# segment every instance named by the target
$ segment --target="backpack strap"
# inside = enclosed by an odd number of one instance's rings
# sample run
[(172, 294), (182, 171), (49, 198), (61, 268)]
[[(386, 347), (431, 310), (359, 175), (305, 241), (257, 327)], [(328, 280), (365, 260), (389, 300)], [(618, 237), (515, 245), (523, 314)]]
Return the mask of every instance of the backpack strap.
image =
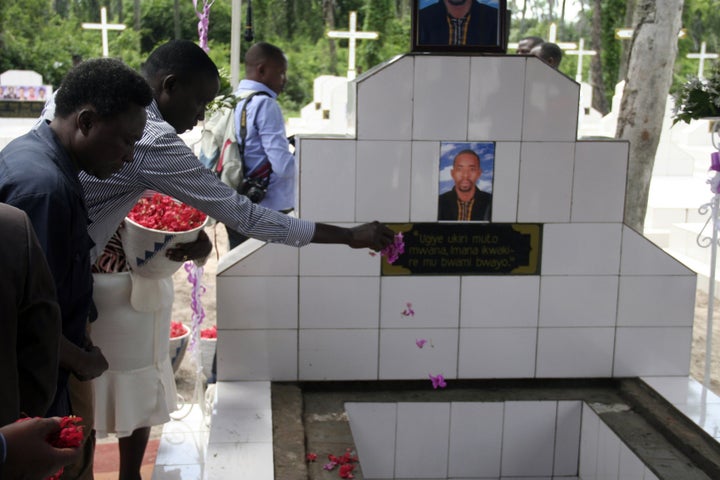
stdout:
[[(247, 133), (247, 114), (246, 110), (248, 104), (254, 96), (259, 95), (270, 96), (269, 94), (263, 91), (255, 91), (246, 97), (241, 110), (239, 130), (240, 136), (238, 139), (238, 145), (240, 157), (243, 163), (243, 176), (246, 176), (246, 165), (244, 159), (245, 144)], [(267, 159), (265, 161), (268, 165), (262, 165), (259, 169), (259, 175), (257, 176), (269, 177), (272, 169)]]

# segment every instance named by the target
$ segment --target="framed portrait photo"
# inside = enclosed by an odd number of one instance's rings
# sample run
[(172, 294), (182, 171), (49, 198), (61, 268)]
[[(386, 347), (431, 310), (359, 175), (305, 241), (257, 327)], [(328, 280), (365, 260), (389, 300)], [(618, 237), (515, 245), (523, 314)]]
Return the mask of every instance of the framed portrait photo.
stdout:
[(491, 221), (493, 185), (495, 158), (495, 142), (441, 142), (441, 152), (439, 161), (438, 210), (438, 221)]
[(507, 48), (507, 13), (506, 0), (413, 0), (412, 33), (412, 52), (448, 52), (481, 53), (486, 52), (505, 53)]

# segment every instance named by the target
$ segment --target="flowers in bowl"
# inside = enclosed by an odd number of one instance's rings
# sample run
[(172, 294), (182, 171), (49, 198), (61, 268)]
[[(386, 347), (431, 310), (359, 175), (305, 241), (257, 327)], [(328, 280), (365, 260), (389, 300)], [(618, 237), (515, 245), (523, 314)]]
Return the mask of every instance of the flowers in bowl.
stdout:
[(193, 242), (197, 240), (199, 231), (208, 221), (207, 215), (166, 195), (148, 190), (128, 214), (120, 229), (121, 240), (130, 268), (135, 274), (148, 278), (158, 279), (172, 275), (183, 263), (170, 260), (165, 254), (167, 249), (179, 243)]
[(177, 321), (171, 321), (169, 334), (170, 338), (169, 345), (169, 354), (173, 371), (173, 372), (177, 372), (186, 351), (189, 339), (190, 329), (181, 322)]
[(214, 325), (209, 327), (205, 328), (200, 331), (200, 359), (203, 373), (207, 379), (212, 378), (212, 363), (216, 353), (217, 335), (217, 326)]
[(680, 88), (673, 96), (675, 103), (673, 114), (674, 118), (673, 125), (681, 121), (689, 124), (691, 120), (705, 118), (720, 117), (720, 62), (715, 62), (712, 72), (707, 80), (702, 80), (697, 77), (691, 76)]
[(144, 227), (156, 230), (172, 232), (184, 232), (204, 225), (207, 215), (194, 208), (179, 202), (171, 197), (158, 193), (153, 193), (149, 196), (141, 198), (127, 215), (129, 219)]

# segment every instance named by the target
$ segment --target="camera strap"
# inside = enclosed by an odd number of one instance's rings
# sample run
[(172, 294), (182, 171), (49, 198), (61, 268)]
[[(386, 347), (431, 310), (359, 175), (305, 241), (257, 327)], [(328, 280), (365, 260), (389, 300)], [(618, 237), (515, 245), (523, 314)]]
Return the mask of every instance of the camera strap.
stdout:
[[(269, 94), (263, 91), (255, 91), (246, 97), (241, 110), (240, 117), (240, 126), (239, 130), (240, 136), (238, 140), (238, 147), (243, 170), (243, 177), (247, 177), (247, 166), (244, 158), (245, 144), (247, 133), (247, 105), (255, 95), (261, 95), (270, 96)], [(265, 184), (269, 183), (269, 177), (272, 172), (272, 165), (266, 157), (261, 164), (257, 167), (253, 173), (252, 178), (258, 178), (263, 180)]]

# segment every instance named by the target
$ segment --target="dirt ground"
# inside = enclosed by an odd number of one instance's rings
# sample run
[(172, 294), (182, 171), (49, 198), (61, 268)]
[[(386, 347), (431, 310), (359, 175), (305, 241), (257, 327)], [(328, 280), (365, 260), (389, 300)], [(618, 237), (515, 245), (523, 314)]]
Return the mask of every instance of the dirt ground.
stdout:
[[(206, 288), (206, 292), (201, 298), (202, 304), (205, 310), (206, 316), (203, 322), (203, 328), (212, 325), (216, 325), (215, 276), (219, 256), (227, 252), (227, 237), (223, 225), (215, 225), (205, 229), (215, 247), (204, 268), (203, 283)], [(701, 383), (704, 379), (707, 319), (708, 313), (708, 295), (698, 289), (696, 296), (695, 312), (691, 358), (691, 375)], [(174, 319), (190, 324), (192, 311), (190, 307), (190, 296), (191, 286), (187, 279), (187, 273), (181, 268), (174, 276), (175, 288)], [(720, 292), (716, 292), (716, 299), (714, 303), (713, 328), (715, 342), (713, 346), (711, 374), (711, 387), (714, 392), (720, 394), (720, 301), (716, 300)], [(176, 375), (176, 380), (179, 394), (189, 400), (192, 396), (196, 378), (195, 365), (191, 355), (186, 355)]]

